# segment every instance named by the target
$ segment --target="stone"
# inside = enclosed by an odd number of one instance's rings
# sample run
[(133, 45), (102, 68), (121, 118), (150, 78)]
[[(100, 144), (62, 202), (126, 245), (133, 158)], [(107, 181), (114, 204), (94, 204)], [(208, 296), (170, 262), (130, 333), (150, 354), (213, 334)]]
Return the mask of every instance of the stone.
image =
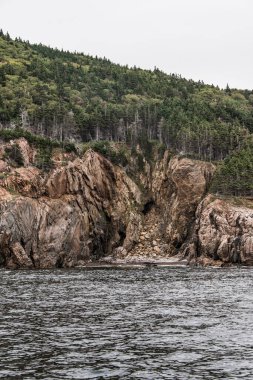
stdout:
[(166, 223), (160, 223), (160, 229), (162, 234), (166, 237), (167, 242), (170, 246), (171, 253), (176, 253), (187, 237), (195, 219), (195, 213), (198, 206), (201, 201), (206, 194), (206, 190), (215, 170), (215, 166), (210, 163), (193, 160), (186, 158), (175, 157), (169, 160), (168, 152), (166, 152), (163, 159), (157, 163), (152, 176), (152, 190), (156, 204), (160, 209), (161, 219)]
[[(121, 166), (114, 165), (103, 156), (89, 149), (82, 158), (72, 156), (62, 165), (62, 156), (56, 157), (57, 165), (48, 172), (44, 172), (33, 166), (35, 152), (24, 139), (14, 141), (20, 146), (25, 164), (23, 168), (8, 168), (8, 176), (1, 179), (0, 186), (0, 262), (2, 266), (13, 268), (45, 268), (82, 266), (92, 261), (102, 260), (108, 257), (114, 260), (142, 260), (146, 257), (162, 258), (177, 254), (187, 258), (190, 264), (199, 265), (225, 265), (234, 264), (253, 265), (253, 209), (235, 206), (227, 201), (218, 199), (206, 192), (215, 169), (213, 164), (175, 156), (170, 158), (168, 151), (152, 168), (147, 162), (143, 173), (136, 174), (136, 178), (130, 178)], [(151, 207), (147, 213), (142, 212), (144, 205), (151, 202)], [(2, 154), (2, 168), (7, 167)], [(4, 143), (0, 150), (4, 152)]]
[[(141, 222), (141, 216), (136, 212), (131, 211), (130, 204), (135, 203), (138, 209), (141, 199), (141, 193), (138, 187), (125, 173), (120, 167), (115, 167), (102, 156), (90, 150), (83, 159), (77, 159), (65, 166), (53, 170), (46, 176), (37, 169), (33, 167), (15, 169), (6, 184), (6, 188), (0, 191), (3, 195), (4, 202), (0, 202), (0, 243), (1, 261), (7, 267), (27, 267), (28, 263), (37, 268), (67, 267), (76, 266), (80, 262), (97, 259), (111, 254), (115, 246), (120, 245), (121, 235), (121, 230), (126, 231), (123, 242), (128, 250), (138, 241)], [(7, 190), (11, 186), (17, 193), (10, 194)], [(15, 249), (11, 249), (13, 240), (16, 244)]]
[(0, 160), (0, 173), (4, 173), (4, 172), (8, 171), (8, 166), (6, 162), (2, 160)]
[[(249, 208), (235, 206), (226, 201), (220, 199), (216, 199), (209, 194), (199, 205), (196, 215), (196, 220), (194, 232), (191, 240), (194, 247), (195, 254), (190, 254), (190, 261), (195, 261), (203, 264), (203, 258), (224, 263), (230, 263), (248, 265), (253, 265), (253, 210)], [(187, 246), (186, 251), (187, 254)]]

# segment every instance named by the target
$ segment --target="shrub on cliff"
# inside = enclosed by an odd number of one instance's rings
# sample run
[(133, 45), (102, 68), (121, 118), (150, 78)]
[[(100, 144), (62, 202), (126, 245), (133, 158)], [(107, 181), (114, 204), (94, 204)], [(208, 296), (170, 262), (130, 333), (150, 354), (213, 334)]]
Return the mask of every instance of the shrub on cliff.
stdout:
[(62, 143), (58, 141), (49, 138), (34, 134), (21, 128), (10, 129), (6, 128), (8, 129), (1, 129), (0, 132), (0, 139), (7, 141), (20, 138), (22, 137), (26, 139), (29, 143), (31, 145), (36, 147), (37, 148), (47, 148), (45, 147), (55, 148), (59, 147), (63, 149), (67, 152), (76, 152), (76, 149), (75, 144), (67, 141)]
[(20, 148), (17, 144), (14, 144), (10, 146), (5, 148), (4, 158), (6, 159), (10, 159), (12, 162), (13, 163), (18, 166), (23, 166), (24, 163), (22, 154)]
[(51, 169), (53, 167), (52, 154), (52, 149), (49, 145), (48, 147), (41, 147), (38, 150), (35, 160), (35, 166), (40, 169), (47, 171)]
[(233, 153), (224, 160), (219, 166), (212, 182), (211, 188), (210, 190), (214, 193), (222, 194), (226, 195), (243, 196), (253, 196), (253, 143), (249, 142), (248, 144), (243, 147), (239, 150)]
[(104, 156), (113, 163), (117, 165), (120, 165), (124, 167), (127, 165), (128, 161), (126, 154), (126, 150), (123, 146), (121, 147), (116, 147), (114, 143), (110, 143), (109, 141), (93, 141), (83, 145), (83, 153), (85, 153), (88, 149), (92, 149), (97, 152), (103, 155)]

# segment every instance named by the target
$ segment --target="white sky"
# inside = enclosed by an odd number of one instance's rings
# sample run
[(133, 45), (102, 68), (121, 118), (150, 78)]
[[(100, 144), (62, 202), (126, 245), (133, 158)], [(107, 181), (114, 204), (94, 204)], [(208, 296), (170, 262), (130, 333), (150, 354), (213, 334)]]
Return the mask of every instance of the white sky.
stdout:
[(55, 47), (83, 52), (108, 58), (113, 62), (146, 68), (152, 68), (157, 67), (168, 73), (177, 73), (189, 79), (200, 80), (224, 87), (228, 83), (230, 87), (253, 89), (253, 66), (252, 62), (253, 54), (253, 0), (0, 0), (0, 28), (9, 32), (12, 37), (17, 37), (34, 42), (40, 42)]

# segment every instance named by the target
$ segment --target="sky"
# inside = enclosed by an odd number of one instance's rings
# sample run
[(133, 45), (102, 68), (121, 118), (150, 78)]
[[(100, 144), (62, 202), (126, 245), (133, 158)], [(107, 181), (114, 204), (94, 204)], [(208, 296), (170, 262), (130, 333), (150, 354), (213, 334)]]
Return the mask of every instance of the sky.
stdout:
[(107, 58), (114, 62), (149, 69), (156, 67), (168, 73), (177, 73), (188, 79), (201, 80), (207, 83), (224, 87), (228, 84), (232, 88), (253, 89), (253, 0), (0, 0), (0, 28), (9, 32), (11, 36), (64, 49)]

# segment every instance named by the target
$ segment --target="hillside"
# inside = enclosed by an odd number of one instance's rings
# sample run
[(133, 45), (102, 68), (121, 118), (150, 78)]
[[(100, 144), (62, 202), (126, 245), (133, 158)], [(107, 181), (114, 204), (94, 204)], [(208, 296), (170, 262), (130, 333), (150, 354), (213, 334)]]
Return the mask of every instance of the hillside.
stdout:
[(114, 163), (103, 155), (90, 149), (80, 156), (73, 152), (62, 152), (59, 147), (54, 150), (52, 157), (52, 168), (46, 172), (38, 163), (38, 154), (41, 148), (41, 139), (37, 140), (37, 147), (30, 145), (26, 139), (21, 138), (0, 144), (0, 266), (12, 269), (25, 268), (55, 268), (86, 267), (95, 264), (110, 265), (155, 263), (161, 265), (187, 263), (194, 265), (208, 265), (223, 266), (234, 264), (253, 265), (253, 223), (252, 202), (244, 198), (245, 202), (241, 203), (222, 197), (216, 197), (207, 193), (215, 168), (212, 163), (172, 155), (167, 150), (161, 159), (157, 155), (152, 162), (143, 161), (142, 170), (138, 170), (138, 161), (131, 154), (128, 165), (135, 169), (130, 172), (114, 157)]
[(56, 50), (40, 45), (35, 45), (1, 34), (0, 41), (0, 219), (0, 267), (15, 268), (42, 268), (83, 267), (99, 260), (112, 263), (154, 260), (159, 262), (175, 257), (178, 262), (182, 259), (194, 265), (228, 265), (235, 264), (252, 265), (253, 227), (252, 204), (253, 186), (253, 95), (250, 91), (225, 90), (166, 74), (158, 70), (148, 71), (116, 65), (107, 60)]
[[(2, 128), (21, 128), (32, 133), (60, 141), (79, 141), (104, 140), (121, 141), (134, 148), (138, 143), (144, 147), (148, 141), (157, 140), (171, 150), (191, 157), (208, 161), (219, 161), (226, 158), (226, 166), (222, 170), (226, 170), (231, 153), (239, 151), (230, 159), (241, 161), (240, 148), (252, 151), (251, 136), (253, 129), (253, 91), (242, 91), (228, 88), (224, 90), (203, 83), (184, 79), (176, 75), (168, 75), (157, 69), (151, 71), (113, 64), (107, 59), (95, 58), (87, 55), (57, 50), (41, 45), (35, 45), (18, 39), (14, 39), (0, 31), (0, 123)], [(220, 186), (220, 183), (213, 189), (234, 194), (233, 186)], [(251, 163), (247, 173), (248, 189), (242, 194), (251, 194)], [(240, 184), (241, 168), (238, 164), (237, 178)], [(236, 195), (241, 193), (236, 186)]]

